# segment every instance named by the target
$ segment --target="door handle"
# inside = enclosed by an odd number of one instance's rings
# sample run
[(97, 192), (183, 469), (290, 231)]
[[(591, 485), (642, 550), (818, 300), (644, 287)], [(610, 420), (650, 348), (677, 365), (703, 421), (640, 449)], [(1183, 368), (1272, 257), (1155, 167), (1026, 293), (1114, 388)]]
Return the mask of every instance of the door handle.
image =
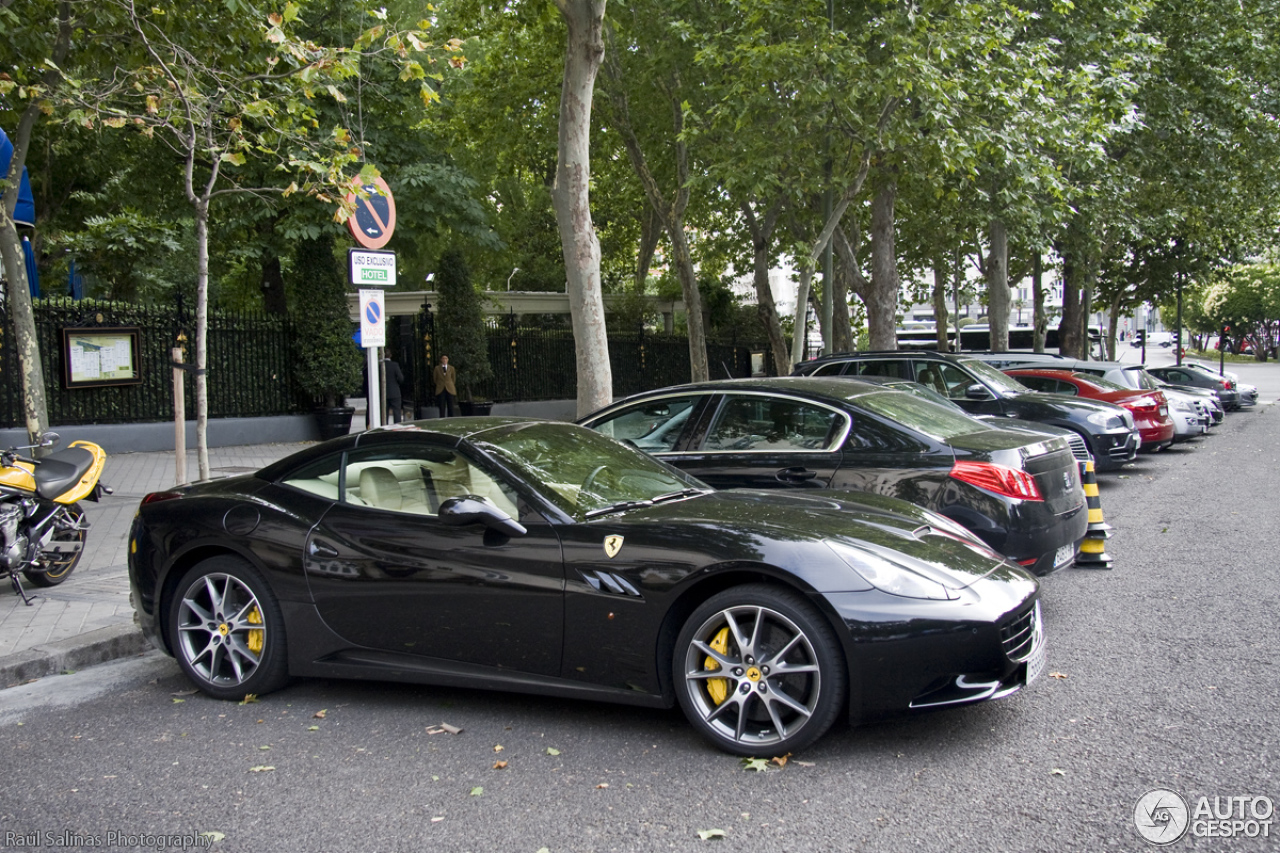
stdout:
[(818, 472), (802, 467), (794, 467), (779, 470), (774, 476), (779, 482), (799, 484), (814, 479), (818, 476)]
[(311, 540), (308, 544), (308, 552), (310, 556), (337, 557), (340, 553), (334, 548), (324, 543)]

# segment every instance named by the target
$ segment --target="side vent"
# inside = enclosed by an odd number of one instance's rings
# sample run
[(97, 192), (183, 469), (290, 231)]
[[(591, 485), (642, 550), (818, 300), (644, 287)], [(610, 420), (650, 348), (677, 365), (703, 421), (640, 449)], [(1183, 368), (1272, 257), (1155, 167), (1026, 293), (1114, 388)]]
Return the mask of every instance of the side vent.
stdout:
[(640, 592), (628, 581), (624, 577), (601, 570), (594, 571), (581, 571), (583, 578), (597, 591), (640, 598), (644, 598)]

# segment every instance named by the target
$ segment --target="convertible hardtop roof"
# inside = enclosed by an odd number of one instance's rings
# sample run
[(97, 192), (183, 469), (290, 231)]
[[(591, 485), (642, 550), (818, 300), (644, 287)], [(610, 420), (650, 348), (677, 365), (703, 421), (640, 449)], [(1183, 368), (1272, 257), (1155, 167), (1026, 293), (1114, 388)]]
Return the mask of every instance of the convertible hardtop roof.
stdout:
[(354, 433), (322, 442), (291, 455), (261, 469), (257, 475), (272, 481), (299, 466), (336, 451), (351, 449), (366, 444), (396, 441), (396, 436), (411, 435), (450, 439), (456, 444), (490, 429), (527, 424), (552, 422), (536, 418), (501, 416), (469, 417), (426, 419)]

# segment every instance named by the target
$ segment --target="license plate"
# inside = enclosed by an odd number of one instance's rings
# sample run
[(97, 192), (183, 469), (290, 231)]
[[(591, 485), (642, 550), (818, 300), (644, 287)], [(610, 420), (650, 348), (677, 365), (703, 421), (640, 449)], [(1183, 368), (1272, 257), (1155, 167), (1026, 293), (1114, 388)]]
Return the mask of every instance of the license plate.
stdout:
[(1068, 544), (1059, 548), (1055, 554), (1053, 566), (1057, 568), (1061, 567), (1074, 560), (1076, 553), (1074, 544)]

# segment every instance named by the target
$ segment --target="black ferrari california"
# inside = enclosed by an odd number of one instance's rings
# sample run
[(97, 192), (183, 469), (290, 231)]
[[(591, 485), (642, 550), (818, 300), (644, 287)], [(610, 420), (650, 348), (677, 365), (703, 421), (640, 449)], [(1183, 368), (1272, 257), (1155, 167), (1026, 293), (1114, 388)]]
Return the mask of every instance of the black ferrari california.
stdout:
[(1013, 693), (1037, 677), (1045, 661), (1037, 582), (954, 522), (908, 503), (883, 496), (716, 490), (632, 447), (573, 424), (506, 418), (458, 418), (370, 431), (321, 443), (254, 473), (146, 495), (131, 530), (129, 566), (133, 597), (144, 631), (207, 694), (228, 700), (279, 689), (290, 676), (348, 677), (506, 690), (664, 707), (678, 703), (694, 726), (715, 745), (739, 755), (770, 756), (801, 749), (822, 735), (844, 711), (853, 722), (897, 712), (977, 702)]

